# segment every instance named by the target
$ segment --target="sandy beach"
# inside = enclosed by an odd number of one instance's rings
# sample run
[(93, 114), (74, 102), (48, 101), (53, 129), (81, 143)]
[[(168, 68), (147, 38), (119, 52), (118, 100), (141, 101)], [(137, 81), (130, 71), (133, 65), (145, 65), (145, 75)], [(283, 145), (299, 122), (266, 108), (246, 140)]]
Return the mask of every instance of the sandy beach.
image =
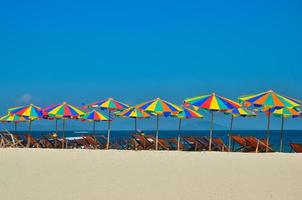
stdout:
[(27, 199), (35, 200), (40, 199), (82, 200), (107, 199), (115, 200), (120, 199), (128, 200), (155, 199), (203, 199), (208, 200), (217, 199), (252, 200), (256, 199), (275, 200), (294, 200), (302, 198), (302, 172), (302, 155), (273, 153), (264, 154), (244, 153), (196, 152), (156, 152), (152, 151), (78, 150), (28, 149), (0, 149), (0, 169), (1, 173), (0, 184), (0, 192), (2, 200)]

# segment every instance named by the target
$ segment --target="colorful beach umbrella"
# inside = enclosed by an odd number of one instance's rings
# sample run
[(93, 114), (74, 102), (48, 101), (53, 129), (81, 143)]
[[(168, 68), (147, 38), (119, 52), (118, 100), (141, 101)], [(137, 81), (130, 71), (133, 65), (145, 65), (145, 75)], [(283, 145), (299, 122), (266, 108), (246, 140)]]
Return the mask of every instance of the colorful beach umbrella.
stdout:
[(122, 111), (119, 111), (115, 112), (115, 115), (121, 117), (129, 118), (133, 118), (135, 122), (134, 129), (136, 132), (137, 130), (137, 119), (142, 119), (151, 117), (151, 114), (146, 112), (146, 111), (143, 110), (135, 107), (130, 107)]
[(281, 122), (280, 139), (280, 152), (284, 151), (283, 150), (283, 143), (284, 127), (284, 119), (289, 117), (296, 118), (300, 116), (301, 112), (294, 108), (284, 108), (280, 109), (276, 109), (273, 113), (274, 116), (281, 117)]
[(6, 115), (1, 117), (0, 120), (2, 122), (10, 123), (14, 123), (15, 134), (17, 131), (17, 123), (21, 122), (25, 122), (30, 120), (29, 119), (28, 117), (19, 116), (14, 114), (8, 114)]
[(178, 118), (179, 118), (178, 134), (177, 145), (177, 149), (180, 150), (180, 141), (181, 129), (182, 119), (200, 118), (203, 118), (203, 115), (198, 112), (186, 107), (181, 107), (182, 109), (182, 111), (174, 115), (173, 114), (170, 116), (174, 116)]
[[(117, 101), (112, 98), (107, 98), (109, 99), (106, 99), (99, 101), (86, 105), (86, 107), (91, 107), (96, 108), (107, 109), (108, 111), (108, 117), (111, 118), (111, 111), (117, 111), (127, 109), (129, 106), (127, 104)], [(107, 142), (106, 149), (109, 149), (110, 140), (111, 124), (111, 120), (109, 120), (108, 123), (108, 127)]]
[(247, 117), (255, 117), (257, 114), (255, 112), (248, 109), (244, 107), (239, 107), (241, 108), (237, 108), (225, 111), (225, 114), (230, 114), (231, 116), (231, 120), (229, 132), (229, 138), (228, 147), (230, 152), (231, 139), (231, 135), (233, 127), (233, 123), (234, 117), (240, 117), (238, 116)]
[(62, 133), (62, 137), (64, 138), (65, 132), (65, 123), (66, 119), (76, 119), (86, 114), (85, 113), (85, 112), (78, 108), (74, 106), (67, 103), (68, 102), (63, 102), (63, 103), (47, 107), (48, 108), (43, 109), (43, 114), (48, 117), (52, 117), (58, 119), (62, 119), (63, 121)]
[(31, 131), (31, 127), (32, 121), (41, 117), (42, 117), (42, 111), (40, 107), (33, 105), (35, 104), (29, 104), (31, 105), (21, 106), (20, 106), (8, 109), (8, 111), (11, 115), (12, 114), (20, 116), (27, 117), (29, 118), (29, 131)]
[[(248, 106), (252, 105), (255, 107), (261, 107), (265, 109), (267, 109), (267, 129), (266, 134), (267, 140), (267, 144), (269, 144), (270, 124), (270, 118), (271, 114), (275, 109), (288, 108), (294, 108), (302, 106), (302, 102), (296, 99), (289, 97), (280, 95), (272, 90), (271, 90), (257, 94), (251, 95), (245, 95), (238, 98), (240, 102), (244, 103)], [(268, 152), (268, 148), (267, 146), (267, 150)]]
[(99, 112), (95, 110), (92, 111), (87, 113), (83, 116), (82, 115), (81, 119), (86, 120), (90, 122), (93, 122), (93, 131), (95, 134), (96, 126), (96, 122), (105, 121), (109, 121), (109, 118)]
[(189, 98), (183, 101), (185, 106), (191, 105), (196, 109), (202, 108), (203, 109), (209, 110), (211, 113), (211, 123), (210, 134), (209, 147), (209, 151), (211, 151), (212, 141), (212, 137), (214, 126), (214, 112), (217, 111), (223, 112), (229, 110), (229, 109), (233, 109), (241, 107), (239, 103), (218, 95), (214, 93), (212, 93), (212, 94), (194, 97), (195, 98)]
[(157, 98), (156, 99), (148, 101), (137, 106), (136, 107), (140, 109), (144, 110), (153, 114), (157, 116), (157, 122), (156, 135), (155, 150), (158, 150), (158, 143), (159, 125), (159, 117), (162, 116), (168, 116), (172, 114), (176, 114), (182, 111), (182, 109), (178, 106), (174, 104), (164, 100)]
[(44, 119), (53, 120), (55, 120), (55, 132), (57, 135), (58, 131), (58, 120), (62, 118), (60, 117), (49, 116), (48, 112), (47, 114), (48, 111), (54, 109), (52, 108), (57, 107), (57, 104), (54, 105), (51, 105), (44, 108), (42, 108), (42, 114)]

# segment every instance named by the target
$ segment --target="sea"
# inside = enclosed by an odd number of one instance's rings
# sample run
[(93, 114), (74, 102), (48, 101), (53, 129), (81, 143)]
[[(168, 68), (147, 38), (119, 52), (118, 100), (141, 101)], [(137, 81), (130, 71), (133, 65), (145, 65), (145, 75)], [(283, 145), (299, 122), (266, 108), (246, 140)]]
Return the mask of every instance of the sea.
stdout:
[[(283, 152), (290, 152), (291, 150), (289, 143), (302, 143), (302, 130), (284, 130), (283, 143)], [(244, 136), (253, 136), (261, 139), (266, 137), (266, 130), (235, 130), (231, 132), (234, 134)], [(110, 138), (112, 141), (120, 139), (126, 139), (130, 138), (134, 131), (128, 130), (112, 130)], [(280, 141), (280, 130), (270, 130), (270, 143), (275, 151), (279, 151)], [(181, 131), (181, 136), (209, 136), (209, 130), (185, 130)], [(159, 138), (170, 138), (178, 136), (178, 130), (163, 130), (159, 132)], [(94, 133), (91, 131), (72, 131), (68, 130), (70, 131), (65, 131), (65, 137), (74, 137), (92, 134)], [(228, 137), (229, 131), (223, 130), (217, 130), (213, 132), (213, 137), (220, 137), (228, 145)], [(47, 135), (52, 133), (52, 131), (31, 131), (30, 133), (35, 137), (39, 138), (43, 135)], [(99, 131), (94, 134), (102, 134), (107, 136), (107, 131), (105, 130), (103, 131)], [(151, 134), (155, 135), (155, 131), (144, 131), (145, 134)], [(16, 133), (21, 135), (29, 132), (20, 131)], [(58, 131), (59, 137), (61, 133)]]

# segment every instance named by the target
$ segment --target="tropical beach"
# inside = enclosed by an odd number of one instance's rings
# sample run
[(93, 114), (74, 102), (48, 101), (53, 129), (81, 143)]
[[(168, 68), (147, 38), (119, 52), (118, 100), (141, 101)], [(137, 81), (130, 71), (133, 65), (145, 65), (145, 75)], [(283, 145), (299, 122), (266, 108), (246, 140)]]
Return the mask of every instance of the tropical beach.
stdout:
[(1, 78), (0, 107), (0, 199), (7, 200), (23, 199), (34, 200), (44, 199), (48, 200), (141, 199), (166, 199), (181, 200), (194, 199), (217, 200), (296, 200), (302, 198), (302, 89), (301, 85), (302, 21), (302, 1), (275, 1), (190, 1), (186, 2), (166, 0), (86, 1), (19, 1), (0, 1), (0, 56)]

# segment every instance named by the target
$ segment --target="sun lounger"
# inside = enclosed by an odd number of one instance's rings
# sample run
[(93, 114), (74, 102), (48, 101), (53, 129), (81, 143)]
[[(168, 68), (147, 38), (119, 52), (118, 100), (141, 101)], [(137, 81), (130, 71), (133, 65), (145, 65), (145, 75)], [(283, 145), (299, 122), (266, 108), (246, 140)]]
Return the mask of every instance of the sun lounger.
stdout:
[[(245, 139), (242, 137), (238, 135), (230, 135), (231, 139), (231, 141), (233, 144), (232, 151), (236, 151), (245, 152), (251, 151), (251, 147), (248, 146)], [(235, 149), (234, 146), (235, 148), (235, 143), (239, 145), (239, 148)]]
[(256, 138), (251, 136), (247, 137), (244, 137), (244, 138), (246, 141), (246, 145), (250, 147), (252, 150), (253, 148), (255, 152), (267, 152), (267, 148), (269, 153), (273, 151), (271, 147), (269, 146), (267, 146), (267, 141), (266, 139), (262, 140)]
[(232, 142), (233, 140), (233, 147), (236, 142), (239, 146), (239, 148), (235, 150), (234, 149), (234, 146), (233, 149), (234, 151), (238, 151), (245, 152), (267, 152), (266, 150), (267, 148), (269, 152), (272, 152), (274, 150), (268, 145), (267, 147), (267, 140), (265, 139), (258, 139), (252, 136), (243, 137), (238, 135), (230, 135)]
[[(167, 138), (166, 140), (169, 144), (171, 149), (169, 150), (177, 150), (178, 148), (178, 139), (176, 138)], [(183, 142), (182, 144), (180, 140), (179, 142), (179, 150), (183, 150), (184, 148)]]
[(184, 145), (189, 147), (187, 148), (184, 147), (184, 149), (188, 150), (189, 151), (199, 151), (197, 150), (201, 149), (199, 142), (196, 140), (197, 139), (191, 136), (187, 136), (189, 137), (183, 137)]
[(135, 148), (138, 150), (146, 150), (150, 149), (154, 146), (154, 142), (153, 140), (149, 140), (145, 137), (143, 136), (145, 135), (135, 134), (131, 134), (133, 140), (134, 138), (135, 143), (133, 143), (137, 146)]
[(219, 152), (220, 151), (226, 152), (229, 151), (228, 147), (226, 146), (221, 138), (212, 138), (212, 142), (216, 145), (213, 146), (217, 146), (219, 148)]
[[(106, 149), (107, 143), (107, 137), (106, 137), (103, 135), (93, 135), (94, 138), (98, 141), (100, 145), (100, 149)], [(111, 140), (109, 143), (109, 147), (113, 146), (112, 145)]]
[(85, 140), (88, 145), (88, 148), (95, 149), (100, 149), (101, 147), (101, 145), (98, 140), (94, 137), (90, 135), (84, 135), (86, 136), (82, 136), (84, 140)]
[(18, 135), (10, 133), (8, 130), (4, 130), (6, 131), (0, 133), (0, 139), (1, 137), (0, 146), (3, 147), (22, 147), (20, 148), (24, 147), (24, 145), (23, 141)]
[(291, 143), (289, 144), (293, 152), (294, 151), (296, 153), (302, 153), (302, 144), (295, 143)]
[(32, 135), (28, 134), (24, 134), (24, 137), (26, 141), (26, 147), (31, 148), (40, 148), (41, 146), (41, 145), (38, 140), (33, 137)]

